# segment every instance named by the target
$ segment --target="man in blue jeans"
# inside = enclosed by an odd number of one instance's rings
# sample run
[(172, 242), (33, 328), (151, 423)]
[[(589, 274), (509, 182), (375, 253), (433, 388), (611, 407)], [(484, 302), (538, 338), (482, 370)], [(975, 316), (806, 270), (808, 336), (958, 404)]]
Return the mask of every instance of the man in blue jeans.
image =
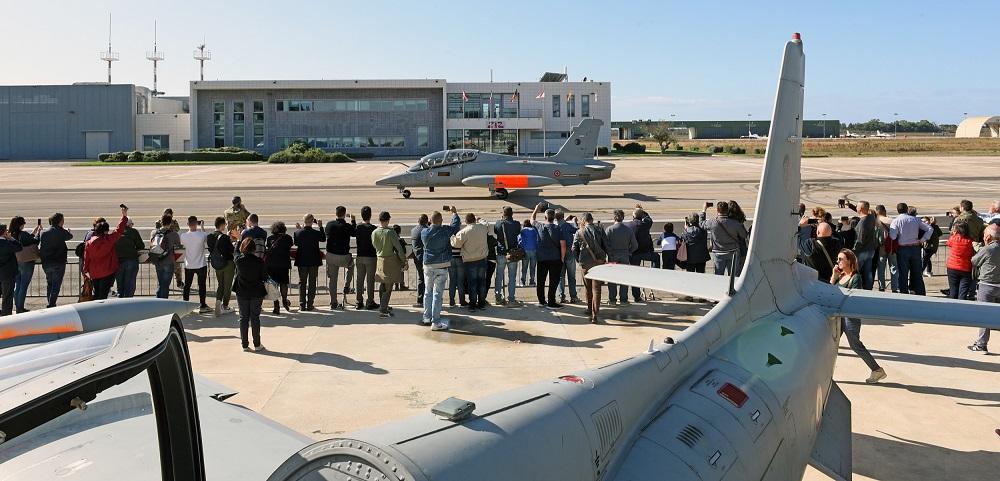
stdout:
[(179, 234), (170, 227), (173, 223), (173, 218), (171, 214), (164, 214), (161, 218), (161, 228), (155, 231), (151, 240), (151, 248), (159, 247), (164, 249), (163, 256), (155, 262), (155, 267), (158, 284), (157, 297), (165, 299), (169, 297), (170, 282), (174, 276), (176, 262), (175, 251), (178, 247), (182, 246)]
[(715, 265), (714, 274), (719, 275), (732, 274), (736, 276), (740, 275), (745, 259), (739, 258), (735, 267), (733, 263), (734, 257), (743, 254), (746, 250), (748, 239), (747, 231), (744, 225), (736, 220), (729, 217), (729, 202), (721, 201), (716, 204), (717, 216), (712, 219), (706, 219), (706, 213), (712, 203), (705, 203), (703, 211), (700, 215), (701, 227), (711, 233), (712, 249)]
[(489, 229), (486, 225), (478, 223), (475, 214), (469, 213), (465, 216), (466, 225), (451, 238), (451, 246), (460, 249), (460, 254), (465, 270), (466, 292), (468, 296), (468, 307), (470, 311), (485, 308), (487, 302), (485, 298), (488, 291), (488, 285), (486, 280), (487, 258), (489, 253), (487, 240)]
[(914, 216), (908, 213), (908, 207), (906, 203), (898, 203), (897, 208), (898, 216), (891, 222), (889, 231), (891, 239), (898, 242), (898, 248), (896, 252), (899, 292), (903, 294), (913, 293), (919, 295), (926, 295), (922, 274), (922, 263), (921, 242), (929, 240), (932, 233), (932, 229)]
[[(985, 245), (972, 258), (972, 265), (979, 269), (979, 282), (976, 301), (983, 302), (1000, 303), (1000, 226), (991, 222), (985, 228), (983, 238)], [(988, 344), (990, 337), (990, 330), (980, 328), (978, 336), (974, 343), (968, 346), (969, 350), (988, 355)]]
[[(581, 302), (577, 294), (577, 283), (576, 279), (577, 269), (577, 264), (576, 259), (572, 252), (568, 252), (564, 259), (558, 287), (559, 303), (567, 303), (567, 298), (566, 285), (569, 284), (569, 302), (576, 304)], [(572, 246), (577, 230), (575, 223), (575, 219), (572, 215), (566, 220), (563, 210), (556, 210), (556, 219), (558, 227), (563, 235), (566, 242), (567, 246)]]
[(423, 314), (420, 324), (432, 326), (432, 330), (439, 331), (450, 329), (448, 320), (440, 317), (442, 308), (445, 285), (449, 277), (449, 270), (452, 258), (451, 236), (458, 232), (461, 225), (457, 210), (451, 206), (452, 220), (450, 225), (444, 227), (442, 214), (436, 211), (432, 213), (430, 226), (422, 230), (420, 234), (423, 247), (422, 261), (425, 280), (425, 290), (423, 304)]
[(119, 263), (119, 269), (116, 275), (116, 284), (119, 298), (133, 298), (136, 288), (136, 281), (139, 270), (139, 250), (144, 249), (145, 245), (140, 233), (133, 227), (133, 222), (130, 218), (127, 223), (125, 232), (117, 242), (115, 248)]
[(54, 213), (48, 220), (50, 227), (44, 230), (39, 236), (39, 255), (46, 278), (47, 286), (46, 293), (47, 307), (55, 307), (59, 297), (66, 268), (68, 250), (66, 242), (73, 238), (72, 233), (63, 227), (64, 223), (64, 217), (62, 213)]
[[(517, 303), (515, 290), (518, 266), (517, 262), (508, 262), (507, 255), (513, 250), (518, 248), (518, 237), (521, 231), (521, 225), (513, 219), (513, 210), (509, 205), (503, 208), (503, 217), (494, 224), (494, 233), (497, 239), (496, 268), (494, 283), (495, 299), (497, 305), (513, 305)], [(506, 297), (503, 295), (506, 287)]]

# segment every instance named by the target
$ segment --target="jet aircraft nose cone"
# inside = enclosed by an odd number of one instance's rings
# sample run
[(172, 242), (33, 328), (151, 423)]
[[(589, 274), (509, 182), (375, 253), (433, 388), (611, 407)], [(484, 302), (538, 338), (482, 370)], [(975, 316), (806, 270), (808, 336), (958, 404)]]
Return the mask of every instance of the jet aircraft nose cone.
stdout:
[(376, 180), (375, 185), (380, 186), (390, 186), (395, 185), (399, 182), (397, 182), (398, 175), (389, 175)]

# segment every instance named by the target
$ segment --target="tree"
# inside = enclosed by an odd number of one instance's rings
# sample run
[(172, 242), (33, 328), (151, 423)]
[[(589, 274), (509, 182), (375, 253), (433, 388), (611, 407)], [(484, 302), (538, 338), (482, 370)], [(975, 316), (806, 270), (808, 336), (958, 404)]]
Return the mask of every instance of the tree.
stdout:
[(668, 125), (663, 122), (657, 122), (655, 123), (650, 123), (646, 129), (652, 139), (656, 141), (660, 148), (661, 152), (666, 152), (670, 144), (674, 142), (675, 139)]

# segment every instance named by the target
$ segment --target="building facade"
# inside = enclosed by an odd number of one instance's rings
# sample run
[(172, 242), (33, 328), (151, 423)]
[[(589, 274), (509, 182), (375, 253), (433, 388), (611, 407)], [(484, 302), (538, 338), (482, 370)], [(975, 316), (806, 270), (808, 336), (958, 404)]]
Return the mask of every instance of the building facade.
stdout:
[(233, 146), (257, 150), (268, 156), (295, 141), (302, 141), (313, 147), (352, 154), (363, 153), (381, 157), (417, 157), (448, 148), (471, 148), (502, 153), (523, 154), (541, 154), (543, 147), (553, 152), (561, 145), (571, 128), (584, 118), (595, 117), (605, 121), (599, 145), (610, 145), (610, 83), (604, 82), (448, 83), (442, 79), (408, 80), (195, 81), (191, 83), (191, 133), (193, 148)]

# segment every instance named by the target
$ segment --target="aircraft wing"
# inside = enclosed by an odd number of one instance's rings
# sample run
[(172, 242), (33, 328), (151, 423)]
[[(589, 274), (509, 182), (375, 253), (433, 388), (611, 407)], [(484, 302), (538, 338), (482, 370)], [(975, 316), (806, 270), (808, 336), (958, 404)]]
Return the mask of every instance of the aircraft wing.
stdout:
[(888, 320), (969, 327), (977, 327), (1000, 330), (1000, 304), (969, 301), (957, 302), (951, 299), (881, 293), (861, 290), (852, 290), (847, 292), (843, 302), (837, 309), (837, 315), (860, 318)]
[(729, 289), (729, 277), (723, 276), (709, 275), (684, 271), (654, 269), (646, 267), (617, 264), (606, 264), (589, 269), (586, 278), (591, 279), (625, 285), (712, 300), (720, 300), (726, 297)]

